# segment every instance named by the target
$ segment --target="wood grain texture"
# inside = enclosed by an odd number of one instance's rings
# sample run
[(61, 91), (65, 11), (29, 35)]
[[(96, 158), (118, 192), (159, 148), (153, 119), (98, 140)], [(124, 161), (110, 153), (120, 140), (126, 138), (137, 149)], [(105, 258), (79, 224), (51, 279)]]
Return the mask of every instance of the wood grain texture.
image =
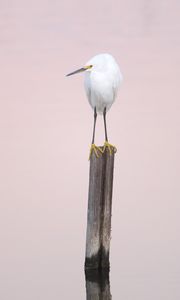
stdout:
[(112, 299), (110, 291), (109, 274), (109, 272), (108, 271), (104, 271), (102, 272), (98, 270), (89, 270), (85, 272), (86, 282), (86, 299), (89, 300), (110, 300)]
[(109, 268), (109, 255), (111, 232), (111, 221), (112, 199), (113, 178), (114, 164), (114, 151), (111, 155), (107, 149), (101, 156), (97, 158), (93, 152), (90, 161), (89, 185), (88, 204), (87, 228), (86, 239), (86, 250), (85, 269), (94, 269)]
[(111, 225), (112, 205), (112, 201), (113, 183), (114, 163), (114, 152), (111, 156), (107, 150), (104, 154), (105, 166), (104, 175), (103, 173), (104, 179), (104, 185), (102, 193), (103, 193), (102, 209), (101, 224), (101, 233), (100, 231), (101, 237), (101, 259), (100, 263), (102, 268), (108, 268), (110, 267), (109, 256), (110, 249), (111, 229)]

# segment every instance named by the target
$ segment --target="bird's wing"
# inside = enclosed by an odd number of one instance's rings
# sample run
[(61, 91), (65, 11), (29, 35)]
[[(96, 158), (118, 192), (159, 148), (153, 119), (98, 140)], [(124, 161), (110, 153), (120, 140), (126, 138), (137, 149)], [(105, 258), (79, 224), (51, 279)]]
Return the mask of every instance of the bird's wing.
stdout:
[(120, 82), (120, 78), (118, 77), (117, 77), (113, 84), (112, 89), (114, 99), (114, 101), (117, 95)]
[(91, 90), (89, 86), (86, 86), (86, 92), (88, 100), (90, 101), (91, 97)]
[(117, 95), (118, 90), (117, 86), (114, 85), (112, 88), (113, 98), (114, 101)]

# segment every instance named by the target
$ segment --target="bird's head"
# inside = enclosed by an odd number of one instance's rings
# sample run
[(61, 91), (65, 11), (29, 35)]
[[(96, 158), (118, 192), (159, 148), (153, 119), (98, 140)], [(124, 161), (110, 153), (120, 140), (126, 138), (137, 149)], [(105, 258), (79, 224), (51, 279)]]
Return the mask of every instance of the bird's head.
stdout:
[(104, 53), (103, 54), (99, 54), (90, 59), (85, 65), (85, 66), (77, 70), (66, 75), (66, 76), (70, 76), (81, 72), (89, 72), (93, 71), (100, 72), (104, 72), (108, 70), (110, 70), (111, 71), (113, 66), (116, 64), (114, 59), (110, 54)]

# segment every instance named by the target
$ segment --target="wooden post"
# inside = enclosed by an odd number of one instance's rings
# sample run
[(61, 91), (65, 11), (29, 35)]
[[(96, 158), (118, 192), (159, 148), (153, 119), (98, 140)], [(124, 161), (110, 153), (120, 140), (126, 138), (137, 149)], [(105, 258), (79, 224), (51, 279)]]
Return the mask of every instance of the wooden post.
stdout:
[(113, 183), (114, 163), (114, 150), (111, 156), (107, 150), (104, 154), (105, 165), (104, 176), (104, 180), (105, 182), (103, 192), (102, 218), (101, 239), (101, 260), (100, 265), (101, 263), (101, 268), (108, 268), (108, 270), (110, 266), (109, 257), (110, 246), (111, 232), (111, 225), (112, 205), (112, 199)]
[(112, 299), (110, 291), (109, 275), (109, 271), (105, 271), (101, 272), (98, 270), (89, 270), (85, 272), (86, 282), (86, 295), (87, 295), (86, 299), (89, 300), (100, 300), (98, 299), (105, 300), (110, 300)]
[(113, 176), (114, 164), (114, 150), (111, 155), (107, 149), (100, 157), (96, 157), (94, 151), (91, 156), (90, 163), (89, 187), (88, 204), (87, 228), (86, 239), (86, 248), (85, 269), (109, 269), (109, 256), (111, 232), (111, 221), (112, 199)]

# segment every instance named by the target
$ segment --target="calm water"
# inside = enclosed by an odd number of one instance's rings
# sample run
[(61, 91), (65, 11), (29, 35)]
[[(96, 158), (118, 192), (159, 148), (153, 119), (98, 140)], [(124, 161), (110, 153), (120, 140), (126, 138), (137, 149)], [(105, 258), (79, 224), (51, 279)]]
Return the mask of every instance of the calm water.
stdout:
[[(176, 0), (98, 1), (44, 1), (0, 0), (0, 101), (1, 105), (0, 114), (0, 295), (3, 300), (18, 299), (97, 299), (111, 299), (135, 300), (152, 299), (175, 300), (180, 298), (180, 223), (179, 219), (180, 201), (180, 156), (180, 92), (179, 88), (180, 72), (180, 2)], [(101, 52), (110, 52), (115, 56), (121, 67), (124, 77), (124, 81), (117, 100), (108, 115), (108, 125), (110, 140), (118, 149), (116, 156), (113, 201), (110, 283), (108, 278), (85, 281), (83, 269), (84, 260), (89, 163), (87, 159), (91, 137), (93, 115), (85, 97), (82, 85), (82, 75), (67, 79), (63, 75), (81, 66), (92, 56)], [(103, 144), (103, 134), (102, 121), (99, 117), (97, 127), (97, 143)]]

